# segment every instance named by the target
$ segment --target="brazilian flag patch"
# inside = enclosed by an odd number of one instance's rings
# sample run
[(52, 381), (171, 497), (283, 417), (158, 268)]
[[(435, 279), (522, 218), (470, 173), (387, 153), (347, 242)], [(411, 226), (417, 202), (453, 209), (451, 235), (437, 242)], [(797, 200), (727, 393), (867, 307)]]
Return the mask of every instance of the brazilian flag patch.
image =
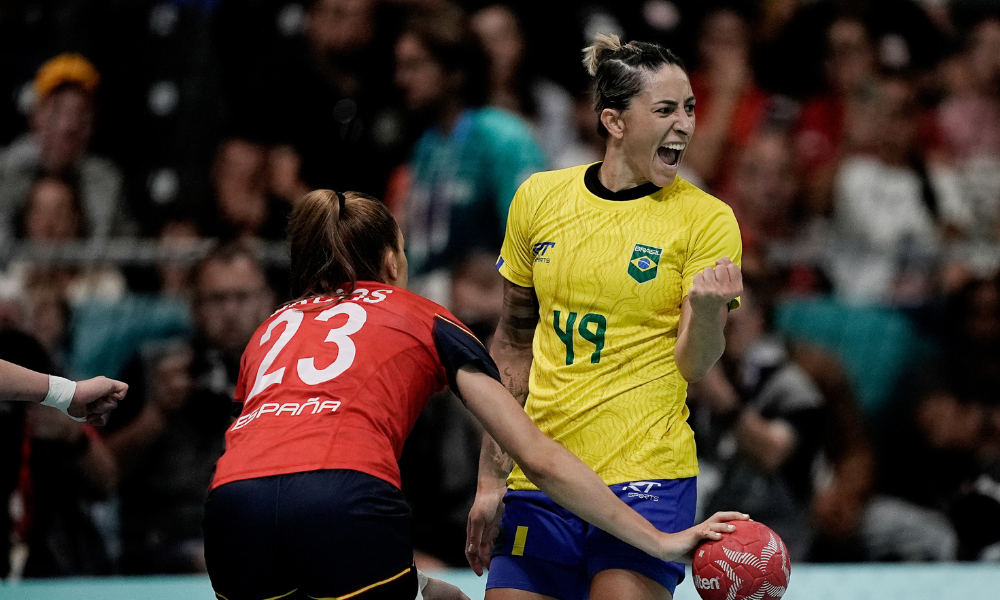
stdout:
[(655, 278), (657, 273), (658, 264), (662, 254), (662, 249), (642, 244), (636, 244), (628, 267), (628, 274), (640, 284)]

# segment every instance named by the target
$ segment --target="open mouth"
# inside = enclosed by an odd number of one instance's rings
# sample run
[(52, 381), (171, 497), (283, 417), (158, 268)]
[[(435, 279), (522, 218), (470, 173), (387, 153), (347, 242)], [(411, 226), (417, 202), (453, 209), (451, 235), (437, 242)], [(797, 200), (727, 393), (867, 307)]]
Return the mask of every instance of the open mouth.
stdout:
[(657, 154), (661, 161), (668, 166), (672, 167), (676, 167), (679, 162), (681, 154), (686, 146), (685, 144), (675, 143), (660, 146), (657, 150)]

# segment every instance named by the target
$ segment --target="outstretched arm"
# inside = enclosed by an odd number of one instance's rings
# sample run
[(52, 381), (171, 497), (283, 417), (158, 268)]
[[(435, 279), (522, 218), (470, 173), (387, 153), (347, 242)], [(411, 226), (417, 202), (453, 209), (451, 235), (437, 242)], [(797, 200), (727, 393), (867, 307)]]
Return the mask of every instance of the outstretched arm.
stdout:
[(731, 532), (733, 527), (724, 522), (732, 520), (746, 520), (748, 516), (735, 512), (718, 513), (705, 522), (678, 533), (665, 533), (658, 530), (648, 521), (619, 499), (596, 473), (565, 448), (542, 433), (498, 381), (467, 364), (457, 374), (458, 387), (469, 408), (485, 428), (518, 463), (530, 480), (556, 502), (599, 528), (640, 549), (663, 560), (677, 560), (687, 556), (702, 539), (721, 539), (722, 532)]
[(102, 425), (106, 423), (109, 413), (125, 395), (128, 385), (102, 376), (78, 382), (73, 382), (65, 379), (36, 372), (9, 362), (0, 360), (0, 397), (7, 400), (35, 402), (54, 407), (78, 420), (87, 422), (92, 425)]

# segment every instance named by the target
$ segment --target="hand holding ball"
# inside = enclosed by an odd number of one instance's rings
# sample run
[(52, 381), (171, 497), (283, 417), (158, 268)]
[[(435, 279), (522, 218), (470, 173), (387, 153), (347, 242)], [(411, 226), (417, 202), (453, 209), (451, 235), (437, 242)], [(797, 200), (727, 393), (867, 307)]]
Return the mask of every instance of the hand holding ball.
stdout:
[(724, 535), (721, 540), (704, 542), (695, 549), (693, 564), (694, 584), (703, 600), (764, 600), (781, 598), (787, 588), (791, 566), (786, 547), (780, 537), (765, 525), (754, 521), (732, 522), (736, 531)]

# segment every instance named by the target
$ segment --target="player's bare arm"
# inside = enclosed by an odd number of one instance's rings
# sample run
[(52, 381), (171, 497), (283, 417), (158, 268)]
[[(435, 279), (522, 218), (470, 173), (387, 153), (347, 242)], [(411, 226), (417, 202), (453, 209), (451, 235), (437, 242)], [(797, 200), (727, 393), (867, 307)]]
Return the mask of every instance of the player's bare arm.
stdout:
[(734, 529), (728, 521), (747, 520), (749, 516), (736, 512), (720, 512), (694, 527), (672, 534), (659, 531), (650, 522), (619, 499), (594, 471), (568, 450), (541, 432), (530, 419), (505, 392), (499, 382), (468, 364), (459, 370), (456, 379), (460, 391), (469, 409), (492, 436), (513, 456), (530, 480), (556, 502), (599, 528), (640, 549), (663, 560), (679, 560), (689, 556), (697, 543), (704, 539), (717, 540)]
[[(535, 330), (539, 317), (538, 299), (533, 288), (523, 287), (505, 280), (503, 308), (491, 348), (491, 353), (499, 368), (503, 384), (514, 398), (523, 406), (528, 397), (528, 383), (532, 360), (532, 346)], [(476, 574), (482, 574), (482, 568), (488, 568), (492, 544), (498, 532), (499, 520), (502, 509), (502, 498), (506, 488), (506, 478), (513, 466), (513, 462), (488, 433), (484, 433), (479, 466), (479, 475), (476, 499), (468, 517), (466, 552), (467, 558)]]
[(121, 382), (103, 377), (99, 377), (77, 382), (36, 372), (9, 362), (0, 360), (0, 396), (7, 400), (35, 402), (54, 407), (74, 418), (92, 425), (105, 425), (110, 412), (125, 395), (128, 386)]
[(692, 286), (683, 301), (675, 351), (675, 357), (679, 372), (689, 382), (697, 381), (704, 377), (721, 356), (725, 348), (724, 328), (727, 316), (729, 303), (741, 295), (743, 290), (741, 270), (727, 256), (716, 261), (716, 265), (695, 275)]

